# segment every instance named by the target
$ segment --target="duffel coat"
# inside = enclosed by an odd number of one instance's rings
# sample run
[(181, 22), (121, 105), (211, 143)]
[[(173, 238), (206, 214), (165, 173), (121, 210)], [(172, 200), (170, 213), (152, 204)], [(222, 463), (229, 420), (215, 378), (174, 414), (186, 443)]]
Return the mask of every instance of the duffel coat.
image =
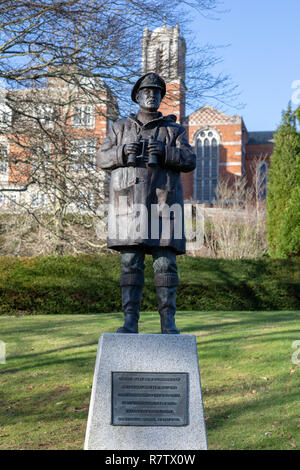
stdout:
[[(107, 241), (108, 247), (117, 250), (130, 246), (144, 246), (146, 253), (151, 253), (151, 248), (155, 246), (168, 247), (174, 249), (178, 255), (186, 252), (186, 241), (184, 233), (184, 218), (183, 191), (180, 173), (194, 171), (196, 163), (196, 158), (191, 147), (187, 141), (185, 129), (181, 125), (176, 123), (176, 117), (172, 115), (167, 116), (157, 113), (157, 117), (144, 125), (137, 119), (137, 115), (131, 115), (127, 118), (116, 121), (100, 147), (97, 156), (97, 166), (111, 172), (108, 218), (108, 236)], [(137, 167), (126, 167), (123, 150), (125, 145), (143, 139), (154, 137), (164, 143), (165, 155), (161, 158), (158, 167), (148, 167), (144, 158), (137, 158)]]

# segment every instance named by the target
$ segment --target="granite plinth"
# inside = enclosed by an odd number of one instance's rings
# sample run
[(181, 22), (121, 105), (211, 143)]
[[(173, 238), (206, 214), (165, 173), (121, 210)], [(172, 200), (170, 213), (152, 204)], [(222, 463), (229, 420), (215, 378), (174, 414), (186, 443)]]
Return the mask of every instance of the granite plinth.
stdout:
[[(128, 334), (107, 334), (102, 335), (99, 341), (85, 442), (85, 450), (207, 450), (206, 434), (196, 340), (196, 336), (190, 335)], [(113, 374), (118, 373), (122, 380), (122, 372), (132, 374), (124, 374), (125, 385), (121, 397), (121, 403), (125, 404), (122, 410), (122, 416), (129, 416), (126, 425), (113, 425), (113, 394)], [(181, 374), (185, 374), (187, 378), (187, 390), (186, 397), (177, 398), (183, 401), (182, 407), (186, 407), (186, 417), (183, 421), (184, 425), (166, 425), (165, 419), (174, 420), (178, 417), (171, 406), (176, 403), (176, 377)], [(154, 403), (149, 403), (151, 395), (154, 400), (159, 400), (161, 415), (156, 412)], [(137, 425), (137, 412), (141, 413), (143, 425)], [(171, 380), (175, 381), (175, 385), (166, 382), (169, 373)], [(138, 400), (142, 400), (143, 407), (139, 406)], [(128, 380), (133, 380), (132, 386), (128, 385)], [(130, 419), (134, 421), (134, 425), (130, 425)], [(163, 425), (156, 424), (163, 422)]]

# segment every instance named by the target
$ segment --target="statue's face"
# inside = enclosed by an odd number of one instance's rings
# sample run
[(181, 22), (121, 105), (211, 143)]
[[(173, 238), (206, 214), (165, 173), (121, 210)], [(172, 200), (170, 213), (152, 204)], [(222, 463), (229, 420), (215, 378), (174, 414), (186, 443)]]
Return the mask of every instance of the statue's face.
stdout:
[(141, 109), (145, 110), (146, 111), (155, 111), (159, 108), (161, 101), (161, 89), (159, 88), (153, 87), (155, 88), (148, 87), (150, 88), (144, 88), (140, 89), (137, 95), (136, 99)]

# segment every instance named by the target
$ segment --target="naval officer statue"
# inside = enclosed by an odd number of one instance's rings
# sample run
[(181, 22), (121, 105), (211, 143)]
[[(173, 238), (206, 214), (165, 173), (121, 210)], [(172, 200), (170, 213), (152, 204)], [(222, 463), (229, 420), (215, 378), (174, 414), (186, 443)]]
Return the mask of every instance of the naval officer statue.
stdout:
[[(123, 326), (118, 329), (118, 333), (138, 333), (138, 323), (144, 282), (145, 254), (151, 254), (153, 258), (154, 279), (161, 322), (161, 333), (166, 334), (179, 334), (174, 317), (176, 310), (176, 294), (178, 282), (176, 255), (185, 253), (186, 247), (184, 227), (183, 193), (180, 173), (194, 171), (196, 158), (187, 140), (185, 129), (177, 123), (174, 115), (163, 116), (158, 110), (161, 102), (166, 93), (166, 84), (158, 74), (151, 72), (140, 77), (132, 89), (132, 100), (140, 105), (137, 114), (116, 121), (101, 146), (97, 155), (97, 163), (100, 168), (111, 171), (108, 236), (108, 247), (121, 253), (122, 274), (120, 280), (125, 321)], [(140, 230), (136, 230), (137, 214), (144, 214), (144, 222), (140, 223)]]

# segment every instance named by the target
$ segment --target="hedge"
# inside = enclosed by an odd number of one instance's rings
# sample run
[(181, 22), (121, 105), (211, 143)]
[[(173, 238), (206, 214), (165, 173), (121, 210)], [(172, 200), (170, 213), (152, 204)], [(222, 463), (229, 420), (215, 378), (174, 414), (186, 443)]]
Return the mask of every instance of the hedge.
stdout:
[[(121, 293), (119, 283), (120, 272), (121, 272), (119, 255), (110, 255), (88, 256), (79, 256), (20, 258), (0, 257), (0, 314), (11, 315), (104, 313), (121, 311)], [(177, 309), (186, 311), (259, 310), (300, 310), (300, 260), (274, 260), (263, 258), (259, 260), (243, 260), (233, 261), (179, 256), (178, 263), (180, 282), (177, 299)], [(142, 310), (147, 311), (156, 310), (156, 297), (153, 282), (152, 259), (146, 257), (145, 283)]]

